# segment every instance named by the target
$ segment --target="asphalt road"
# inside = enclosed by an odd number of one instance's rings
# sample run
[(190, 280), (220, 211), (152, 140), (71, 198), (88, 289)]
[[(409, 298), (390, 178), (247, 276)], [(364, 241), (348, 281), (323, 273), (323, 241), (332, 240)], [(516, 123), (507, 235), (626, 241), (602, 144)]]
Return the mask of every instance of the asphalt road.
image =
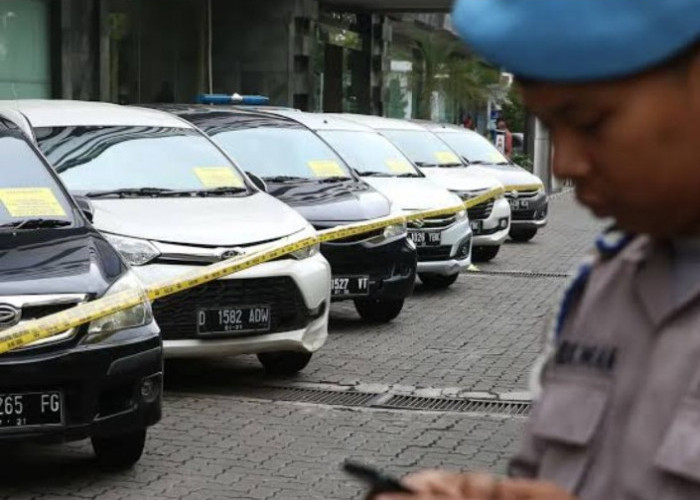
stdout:
[(459, 470), (486, 470), (500, 473), (516, 445), (524, 417), (495, 413), (448, 411), (389, 410), (370, 405), (299, 403), (265, 395), (266, 387), (362, 391), (381, 395), (458, 396), (476, 392), (494, 396), (526, 397), (528, 370), (539, 351), (546, 324), (570, 273), (602, 226), (574, 203), (570, 193), (552, 200), (550, 225), (531, 244), (508, 243), (493, 263), (480, 266), (481, 272), (465, 273), (449, 291), (437, 292), (418, 288), (403, 313), (392, 325), (364, 326), (350, 305), (333, 306), (330, 341), (300, 376), (284, 379), (266, 376), (253, 356), (216, 361), (168, 363), (164, 420), (150, 431), (146, 454), (132, 471), (111, 474), (95, 468), (88, 443), (53, 446), (0, 446), (0, 498), (103, 499), (348, 499), (361, 498), (361, 489), (339, 471), (339, 464), (348, 457), (376, 464), (398, 475), (418, 468), (439, 466)]

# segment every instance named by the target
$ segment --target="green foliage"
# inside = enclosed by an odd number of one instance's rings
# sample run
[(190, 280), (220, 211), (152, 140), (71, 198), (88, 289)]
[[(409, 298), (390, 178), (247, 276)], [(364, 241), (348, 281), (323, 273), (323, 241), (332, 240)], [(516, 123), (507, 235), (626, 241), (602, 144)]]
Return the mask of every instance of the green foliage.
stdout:
[(508, 102), (502, 106), (502, 111), (503, 117), (506, 121), (510, 130), (513, 132), (523, 132), (526, 130), (527, 122), (527, 113), (522, 100), (520, 93), (516, 87), (512, 86), (509, 91), (508, 96)]
[(389, 83), (388, 92), (387, 115), (388, 117), (397, 118), (404, 118), (408, 106), (408, 102), (401, 86), (400, 79), (395, 77)]
[(522, 167), (531, 172), (533, 171), (534, 165), (532, 159), (528, 155), (520, 153), (515, 153), (511, 156), (511, 160), (518, 165)]

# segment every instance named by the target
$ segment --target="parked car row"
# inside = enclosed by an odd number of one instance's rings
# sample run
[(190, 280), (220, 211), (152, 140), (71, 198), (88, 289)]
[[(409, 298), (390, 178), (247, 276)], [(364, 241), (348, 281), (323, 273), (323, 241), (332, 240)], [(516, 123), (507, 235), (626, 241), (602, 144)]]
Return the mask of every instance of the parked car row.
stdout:
[(326, 341), (331, 302), (352, 300), (361, 319), (387, 323), (398, 316), (418, 277), (429, 288), (447, 288), (473, 262), (494, 259), (505, 239), (528, 240), (547, 222), (547, 200), (540, 180), (509, 162), (484, 139), (469, 131), (433, 124), (355, 115), (315, 114), (280, 108), (248, 108), (207, 104), (130, 107), (91, 102), (30, 100), (0, 103), (0, 239), (3, 249), (0, 265), (0, 330), (126, 289), (137, 289), (293, 236), (311, 236), (320, 230), (392, 215), (452, 207), (495, 188), (507, 187), (507, 193), (456, 214), (391, 226), (363, 235), (321, 244), (149, 304), (145, 296), (142, 304), (0, 357), (0, 439), (64, 440), (91, 437), (97, 457), (108, 466), (129, 466), (141, 456), (147, 427), (160, 419), (163, 356), (185, 358), (255, 354), (269, 373), (287, 375), (303, 369)]

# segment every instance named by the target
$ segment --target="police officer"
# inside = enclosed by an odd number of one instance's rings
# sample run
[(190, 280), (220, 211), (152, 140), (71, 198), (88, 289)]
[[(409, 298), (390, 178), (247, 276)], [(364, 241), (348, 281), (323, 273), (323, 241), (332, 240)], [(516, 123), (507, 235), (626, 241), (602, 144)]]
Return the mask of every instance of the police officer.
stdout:
[(404, 479), (416, 495), (384, 495), (381, 500), (475, 499), (524, 500), (655, 500), (700, 499), (700, 0), (458, 0), (453, 20), (468, 44), (488, 60), (517, 75), (526, 105), (549, 127), (555, 143), (554, 171), (558, 177), (575, 181), (577, 198), (598, 216), (614, 218), (618, 230), (605, 235), (567, 293), (551, 337), (549, 353), (541, 371), (541, 389), (525, 431), (522, 449), (512, 461), (508, 478), (428, 471)]

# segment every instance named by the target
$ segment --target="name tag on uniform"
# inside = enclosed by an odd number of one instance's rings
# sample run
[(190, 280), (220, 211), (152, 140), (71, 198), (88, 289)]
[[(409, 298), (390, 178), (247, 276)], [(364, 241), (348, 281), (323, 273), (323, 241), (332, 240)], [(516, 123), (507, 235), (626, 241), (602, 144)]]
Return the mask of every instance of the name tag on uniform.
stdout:
[(616, 363), (617, 355), (617, 348), (613, 347), (600, 345), (584, 344), (568, 341), (563, 341), (558, 348), (554, 360), (556, 365), (565, 366), (577, 366), (595, 369), (600, 371), (609, 372), (613, 371)]

